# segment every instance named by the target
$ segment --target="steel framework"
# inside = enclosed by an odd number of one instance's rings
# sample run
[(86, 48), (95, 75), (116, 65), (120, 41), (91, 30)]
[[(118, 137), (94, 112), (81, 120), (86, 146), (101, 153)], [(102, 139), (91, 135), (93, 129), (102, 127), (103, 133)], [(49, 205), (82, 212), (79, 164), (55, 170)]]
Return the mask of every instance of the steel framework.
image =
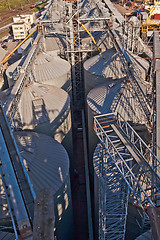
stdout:
[(71, 64), (72, 68), (72, 85), (73, 99), (74, 105), (78, 107), (79, 109), (79, 104), (83, 99), (83, 89), (82, 60), (81, 40), (80, 39), (79, 25), (77, 21), (76, 22), (76, 17), (78, 20), (79, 16), (79, 1), (73, 1), (67, 2), (66, 0), (65, 4), (66, 18), (65, 26), (66, 24), (66, 34), (67, 46), (67, 50), (66, 54), (68, 59)]
[[(126, 209), (123, 213), (125, 217), (122, 223), (121, 228), (125, 229), (125, 222), (127, 211), (127, 194), (123, 196), (123, 193), (127, 193), (127, 186), (129, 190), (129, 198), (132, 203), (140, 206), (145, 210), (149, 204), (152, 207), (158, 206), (158, 201), (156, 197), (160, 194), (160, 187), (159, 166), (160, 162), (149, 148), (130, 125), (130, 124), (123, 119), (120, 114), (111, 113), (113, 114), (98, 115), (94, 117), (94, 129), (101, 142), (101, 149), (99, 150), (100, 168), (99, 172), (100, 180), (99, 192), (100, 196), (99, 207), (100, 212), (99, 215), (99, 239), (104, 239), (105, 233), (110, 234), (106, 231), (108, 224), (108, 211), (105, 210), (109, 207), (110, 212), (113, 212), (114, 217), (114, 208), (118, 203), (114, 206), (113, 202), (117, 203), (113, 195), (111, 193), (113, 185), (114, 193), (119, 185), (126, 190), (119, 189), (119, 194), (121, 196), (119, 204), (121, 204), (121, 210)], [(113, 239), (124, 239), (116, 237), (116, 234), (119, 230), (120, 225), (116, 225), (114, 222), (110, 222), (110, 228), (108, 229), (114, 228), (113, 235)], [(114, 183), (118, 182), (118, 186)], [(105, 202), (107, 198), (109, 201)]]
[(112, 240), (125, 239), (125, 235), (127, 215), (128, 199), (129, 194), (129, 190), (127, 185), (117, 169), (108, 153), (101, 143), (97, 145), (96, 151), (94, 155), (94, 161), (98, 161), (99, 171), (98, 177), (99, 183), (99, 239), (102, 240), (110, 239)]
[[(148, 203), (155, 207), (154, 199), (153, 195), (159, 192), (160, 184), (160, 178), (158, 174), (160, 161), (156, 157), (144, 142), (129, 124), (118, 113), (117, 115), (113, 114), (109, 114), (97, 116), (94, 119), (94, 128), (96, 133), (98, 137), (110, 156), (112, 160), (121, 174), (125, 180), (132, 194), (134, 199), (142, 206), (144, 206)], [(154, 165), (150, 162), (154, 160)]]

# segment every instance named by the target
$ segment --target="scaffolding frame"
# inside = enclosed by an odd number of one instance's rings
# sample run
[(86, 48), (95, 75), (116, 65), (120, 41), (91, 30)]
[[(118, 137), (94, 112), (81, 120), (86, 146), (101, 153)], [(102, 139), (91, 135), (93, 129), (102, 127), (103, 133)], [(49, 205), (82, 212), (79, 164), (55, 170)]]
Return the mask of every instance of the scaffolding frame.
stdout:
[(129, 190), (127, 185), (117, 169), (113, 163), (108, 153), (102, 144), (98, 144), (97, 149), (97, 155), (99, 167), (99, 174), (98, 178), (99, 182), (99, 240), (105, 240), (109, 239), (114, 240), (120, 240), (125, 239), (125, 235), (127, 215), (128, 200), (129, 194)]

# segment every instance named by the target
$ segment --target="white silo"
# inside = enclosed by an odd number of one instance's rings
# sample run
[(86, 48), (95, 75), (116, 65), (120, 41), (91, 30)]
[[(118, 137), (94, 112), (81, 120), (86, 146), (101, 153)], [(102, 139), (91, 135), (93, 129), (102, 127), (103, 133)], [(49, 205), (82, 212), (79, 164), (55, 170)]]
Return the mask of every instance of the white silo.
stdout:
[(110, 48), (100, 55), (100, 54), (93, 57), (87, 60), (84, 64), (84, 72), (85, 90), (85, 94), (87, 95), (89, 91), (98, 85), (108, 82), (113, 83), (113, 81), (118, 79), (122, 79), (125, 75), (122, 69), (122, 64), (115, 49), (114, 48)]
[(33, 65), (33, 69), (34, 79), (36, 82), (50, 85), (58, 87), (63, 89), (67, 91), (69, 91), (71, 82), (71, 75), (70, 70), (71, 72), (71, 67), (69, 63), (65, 60), (57, 56), (52, 56), (48, 54), (43, 52), (39, 52)]
[(91, 184), (94, 184), (94, 179), (93, 162), (93, 154), (96, 146), (99, 140), (98, 139), (93, 129), (93, 117), (96, 115), (100, 114), (104, 114), (112, 112), (114, 112), (117, 106), (119, 99), (120, 94), (124, 84), (122, 80), (118, 80), (113, 83), (111, 83), (107, 82), (98, 86), (94, 88), (88, 93), (87, 98), (87, 105), (88, 125), (88, 142), (89, 162), (89, 166), (91, 177)]
[[(90, 162), (92, 159), (93, 151), (97, 143), (97, 138), (93, 131), (93, 116), (99, 114), (106, 114), (110, 112), (118, 112), (127, 120), (133, 121), (135, 119), (139, 119), (139, 123), (144, 118), (143, 113), (140, 109), (137, 111), (138, 104), (135, 95), (129, 85), (126, 84), (126, 80), (125, 75), (122, 64), (114, 48), (111, 48), (106, 51), (100, 55), (97, 55), (87, 60), (84, 64), (85, 90), (86, 97), (87, 103), (88, 125), (88, 130), (89, 150)], [(133, 61), (137, 64), (136, 73), (139, 71), (140, 78), (145, 80), (145, 74), (147, 71), (148, 66), (148, 62), (138, 57), (136, 58), (134, 55), (130, 56), (132, 61)], [(135, 71), (132, 68), (131, 71)]]
[[(93, 116), (101, 113), (104, 107), (106, 112), (107, 110), (110, 110), (110, 107), (106, 106), (106, 102), (105, 97), (108, 101), (108, 95), (112, 94), (117, 87), (118, 82), (121, 83), (124, 79), (125, 75), (122, 69), (122, 64), (119, 58), (117, 53), (114, 48), (110, 48), (103, 53), (95, 56), (89, 59), (84, 63), (84, 67), (85, 95), (87, 100), (87, 104), (86, 109), (87, 107), (88, 123), (88, 137), (89, 155), (89, 159), (90, 181), (93, 188), (94, 182), (93, 157), (93, 153), (98, 141), (97, 137), (93, 130)], [(100, 88), (96, 89), (98, 86), (102, 86)], [(97, 106), (100, 110), (98, 112)], [(92, 91), (93, 87), (95, 90)]]
[(24, 89), (18, 106), (17, 112), (14, 118), (14, 123), (15, 129), (30, 130), (48, 135), (52, 137), (62, 144), (66, 149), (69, 155), (70, 159), (72, 158), (72, 136), (71, 121), (70, 98), (67, 92), (61, 89), (54, 86), (50, 86), (43, 84), (41, 84), (34, 82), (27, 84)]
[(42, 189), (47, 188), (52, 188), (54, 197), (55, 226), (55, 235), (57, 240), (72, 240), (72, 235), (73, 227), (72, 210), (71, 191), (70, 186), (69, 163), (69, 159), (68, 155), (66, 151), (62, 145), (52, 138), (46, 135), (33, 132), (25, 131), (14, 132), (14, 135), (25, 166), (27, 170), (31, 183), (36, 194)]
[(71, 123), (70, 102), (70, 98), (68, 94), (63, 90), (59, 88), (33, 82), (27, 84), (23, 92), (18, 106), (18, 110), (14, 120), (15, 126), (16, 128), (27, 129), (33, 130), (37, 132), (44, 133), (55, 138), (55, 139), (61, 143), (63, 139), (71, 129)]

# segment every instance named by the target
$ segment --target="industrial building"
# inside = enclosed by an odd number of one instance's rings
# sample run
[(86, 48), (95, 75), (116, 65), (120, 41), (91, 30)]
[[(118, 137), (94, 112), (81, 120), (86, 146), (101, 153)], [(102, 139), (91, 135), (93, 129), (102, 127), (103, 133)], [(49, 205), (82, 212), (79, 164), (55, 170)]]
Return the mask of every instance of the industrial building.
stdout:
[(160, 44), (158, 31), (154, 32), (152, 49), (143, 42), (139, 19), (132, 17), (129, 21), (121, 15), (110, 0), (96, 0), (72, 1), (50, 0), (38, 19), (38, 25), (31, 32), (12, 52), (1, 61), (2, 71), (11, 55), (26, 41), (21, 58), (6, 68), (5, 72), (9, 87), (0, 93), (1, 102), (0, 107), (0, 200), (0, 239), (57, 240), (127, 240), (160, 239), (159, 223), (160, 165), (159, 138), (159, 55)]
[(13, 18), (13, 22), (12, 26), (13, 34), (15, 40), (18, 39), (25, 39), (28, 34), (28, 33), (31, 28), (31, 27), (35, 20), (35, 13), (31, 13), (33, 14), (28, 14), (18, 15), (14, 17)]

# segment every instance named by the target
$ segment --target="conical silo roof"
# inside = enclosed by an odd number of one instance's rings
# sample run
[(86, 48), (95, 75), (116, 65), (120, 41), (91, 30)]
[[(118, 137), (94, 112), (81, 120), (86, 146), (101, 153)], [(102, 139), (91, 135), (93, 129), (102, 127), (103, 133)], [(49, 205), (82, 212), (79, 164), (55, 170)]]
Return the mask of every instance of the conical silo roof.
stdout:
[(41, 189), (51, 187), (54, 194), (61, 188), (69, 174), (69, 160), (68, 155), (66, 151), (62, 145), (52, 138), (46, 135), (32, 132), (24, 131), (13, 132), (25, 166), (28, 172), (29, 177), (33, 186), (35, 193)]
[(122, 89), (122, 81), (120, 80), (113, 83), (107, 83), (107, 82), (101, 85), (96, 87), (89, 92), (87, 96), (87, 103), (91, 110), (98, 114), (105, 114), (110, 112), (114, 112), (116, 108), (118, 101), (118, 96), (119, 96)]
[(59, 87), (63, 87), (67, 80), (67, 73), (69, 76), (70, 71), (70, 67), (71, 69), (69, 62), (68, 62), (57, 56), (58, 57), (54, 57), (50, 55), (43, 52), (40, 52), (37, 56), (33, 66), (33, 72), (35, 79), (36, 82), (43, 83), (56, 86)]
[[(39, 131), (48, 135), (53, 135), (56, 130), (63, 122), (67, 116), (68, 110), (70, 107), (70, 98), (68, 94), (63, 90), (57, 87), (40, 84), (34, 82), (27, 85), (24, 89), (19, 103), (17, 116), (16, 114), (15, 119), (15, 125), (17, 121), (23, 129), (36, 129), (36, 131)], [(70, 125), (68, 122), (68, 127)]]
[(120, 78), (124, 76), (124, 74), (122, 70), (122, 64), (115, 49), (114, 48), (110, 48), (112, 49), (109, 49), (100, 55), (100, 54), (93, 57), (87, 60), (84, 64), (84, 69), (94, 75), (99, 76), (106, 78)]

